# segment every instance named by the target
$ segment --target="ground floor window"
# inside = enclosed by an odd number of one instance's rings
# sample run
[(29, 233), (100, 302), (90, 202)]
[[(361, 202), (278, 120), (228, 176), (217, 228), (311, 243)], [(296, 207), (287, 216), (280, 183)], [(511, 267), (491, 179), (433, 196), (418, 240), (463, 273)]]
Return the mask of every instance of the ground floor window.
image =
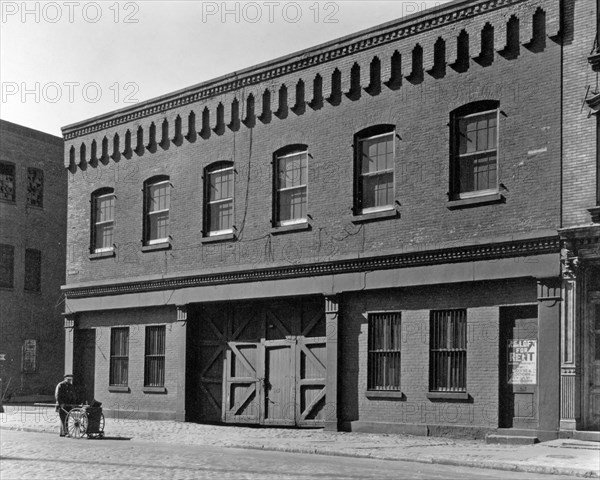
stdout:
[(397, 312), (386, 312), (384, 313), (370, 313), (368, 319), (368, 390), (400, 390), (401, 366), (401, 314)]
[(154, 387), (155, 386), (163, 387), (165, 376), (165, 344), (166, 326), (150, 326), (146, 328), (145, 353), (144, 386)]
[(128, 386), (128, 363), (129, 331), (129, 327), (111, 328), (110, 372), (109, 379), (109, 385), (114, 386)]
[(430, 392), (466, 392), (467, 325), (466, 309), (454, 310), (432, 311), (430, 315)]

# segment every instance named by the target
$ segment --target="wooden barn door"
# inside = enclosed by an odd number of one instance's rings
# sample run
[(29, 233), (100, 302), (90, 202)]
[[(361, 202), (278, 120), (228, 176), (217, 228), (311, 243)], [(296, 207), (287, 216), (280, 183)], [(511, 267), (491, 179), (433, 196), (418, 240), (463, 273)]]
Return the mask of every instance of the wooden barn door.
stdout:
[(258, 305), (246, 305), (242, 308), (234, 308), (228, 326), (228, 335), (225, 373), (224, 382), (225, 386), (223, 398), (223, 421), (229, 423), (260, 423), (262, 416), (262, 402), (264, 371), (264, 351), (261, 347), (261, 340), (264, 330), (264, 315)]
[(322, 302), (316, 302), (303, 305), (302, 312), (301, 333), (297, 341), (296, 379), (296, 425), (301, 426), (320, 426), (324, 425), (327, 407), (325, 394), (326, 388), (326, 328), (325, 315)]

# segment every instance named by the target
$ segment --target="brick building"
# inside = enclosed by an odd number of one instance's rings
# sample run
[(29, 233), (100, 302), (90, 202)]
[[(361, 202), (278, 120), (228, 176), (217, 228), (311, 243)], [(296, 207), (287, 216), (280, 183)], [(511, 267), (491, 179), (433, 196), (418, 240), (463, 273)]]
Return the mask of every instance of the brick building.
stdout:
[(36, 395), (53, 395), (55, 384), (63, 377), (64, 337), (61, 330), (63, 309), (61, 287), (65, 281), (65, 264), (67, 209), (67, 175), (62, 164), (64, 146), (61, 138), (0, 119), (0, 303), (2, 310), (0, 317), (0, 377), (2, 381), (2, 392), (6, 398)]
[[(563, 95), (563, 84), (588, 70), (585, 42), (592, 46), (596, 24), (583, 13), (597, 10), (592, 0), (459, 0), (130, 107), (64, 127), (65, 166), (70, 170), (65, 334), (67, 365), (73, 365), (77, 380), (113, 414), (210, 422), (311, 426), (356, 430), (480, 436), (497, 430), (553, 439), (560, 433), (561, 230), (568, 205), (558, 193), (568, 188), (566, 173), (579, 160), (565, 161), (568, 131), (561, 126), (582, 93), (579, 85)], [(567, 60), (561, 33), (577, 30), (570, 47), (580, 60)], [(596, 177), (593, 168), (573, 195), (585, 195)]]

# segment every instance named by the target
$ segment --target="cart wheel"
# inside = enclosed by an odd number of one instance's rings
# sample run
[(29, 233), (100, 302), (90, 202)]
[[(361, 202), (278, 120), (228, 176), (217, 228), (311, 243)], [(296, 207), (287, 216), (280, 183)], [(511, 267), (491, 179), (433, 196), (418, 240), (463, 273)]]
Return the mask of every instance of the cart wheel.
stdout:
[(87, 434), (89, 439), (96, 439), (104, 437), (104, 433), (105, 419), (103, 413), (101, 413), (100, 416), (98, 425), (98, 429), (96, 432)]
[(73, 408), (69, 413), (66, 420), (67, 432), (68, 436), (74, 438), (81, 438), (86, 432), (88, 424), (88, 420), (87, 415), (81, 408)]

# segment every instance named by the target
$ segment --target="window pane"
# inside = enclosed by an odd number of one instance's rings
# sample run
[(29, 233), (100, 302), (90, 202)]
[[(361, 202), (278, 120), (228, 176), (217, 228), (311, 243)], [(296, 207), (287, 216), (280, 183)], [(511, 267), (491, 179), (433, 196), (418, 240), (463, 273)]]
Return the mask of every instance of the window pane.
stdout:
[(111, 195), (112, 196), (104, 196), (96, 198), (96, 222), (102, 222), (111, 221), (114, 219), (114, 215), (115, 197)]
[(375, 175), (371, 175), (363, 177), (363, 208), (368, 208), (392, 205), (393, 201), (393, 173), (391, 172)]
[(41, 290), (41, 251), (33, 249), (26, 249), (25, 254), (25, 275), (24, 290), (31, 291), (37, 292)]
[(210, 192), (209, 201), (216, 201), (234, 197), (233, 196), (233, 169), (226, 169), (228, 170), (210, 173)]
[(27, 200), (27, 204), (38, 207), (43, 207), (43, 171), (39, 169), (33, 168), (28, 168), (28, 177)]
[(280, 192), (279, 220), (282, 221), (306, 218), (306, 186), (294, 189)]
[(15, 166), (11, 164), (4, 163), (0, 163), (0, 199), (15, 201)]
[(306, 151), (301, 153), (281, 158), (278, 159), (278, 188), (285, 188), (294, 187), (307, 184), (307, 155)]
[(108, 223), (104, 224), (98, 225), (97, 224), (95, 232), (95, 249), (108, 248), (112, 248), (114, 243), (113, 238), (114, 228), (112, 223)]
[(233, 228), (233, 201), (231, 200), (209, 205), (209, 217), (210, 221), (209, 228), (210, 232), (224, 230)]
[(371, 173), (388, 169), (393, 169), (394, 165), (394, 150), (393, 134), (366, 139), (360, 141), (361, 155), (361, 173)]
[(14, 246), (10, 245), (0, 245), (0, 287), (7, 288), (13, 288), (14, 272)]
[(168, 210), (167, 212), (153, 213), (148, 216), (149, 228), (149, 240), (153, 240), (167, 238), (169, 234), (169, 215)]
[(153, 212), (161, 210), (165, 210), (169, 209), (170, 205), (170, 186), (168, 182), (165, 182), (157, 184), (148, 186), (149, 196), (149, 200), (148, 211)]

